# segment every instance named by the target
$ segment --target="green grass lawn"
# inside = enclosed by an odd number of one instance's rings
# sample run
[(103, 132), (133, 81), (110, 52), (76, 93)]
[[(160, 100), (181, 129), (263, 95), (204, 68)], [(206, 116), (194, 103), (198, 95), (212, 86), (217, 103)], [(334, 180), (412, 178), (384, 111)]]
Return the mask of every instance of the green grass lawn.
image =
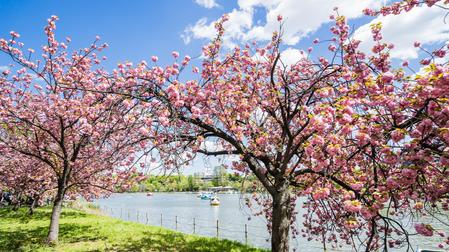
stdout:
[(92, 214), (69, 208), (64, 209), (61, 216), (59, 242), (58, 246), (50, 247), (44, 244), (48, 230), (51, 209), (43, 208), (38, 208), (33, 216), (29, 216), (24, 208), (14, 212), (8, 208), (0, 208), (0, 251), (221, 251), (264, 251), (259, 249), (252, 248), (236, 242), (184, 234), (166, 229), (118, 220), (110, 217)]

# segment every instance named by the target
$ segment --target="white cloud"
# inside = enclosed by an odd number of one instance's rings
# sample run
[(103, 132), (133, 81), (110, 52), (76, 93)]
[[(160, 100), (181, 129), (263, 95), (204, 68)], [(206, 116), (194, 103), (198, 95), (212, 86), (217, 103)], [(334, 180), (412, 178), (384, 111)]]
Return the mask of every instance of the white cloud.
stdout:
[(271, 5), (261, 5), (267, 9), (266, 22), (264, 25), (254, 26), (248, 33), (248, 39), (265, 40), (271, 39), (272, 32), (278, 30), (279, 24), (276, 17), (281, 14), (284, 18), (284, 43), (291, 45), (297, 44), (301, 38), (317, 30), (323, 24), (329, 22), (329, 15), (333, 14), (333, 7), (339, 7), (339, 13), (349, 18), (354, 18), (362, 16), (362, 10), (367, 7), (378, 7), (382, 1), (376, 0), (368, 0), (364, 1), (354, 0), (304, 0), (300, 1), (294, 0), (289, 0), (285, 1), (277, 1), (277, 4), (273, 3), (275, 1), (269, 1)]
[[(363, 9), (367, 7), (373, 8), (377, 8), (385, 1), (381, 0), (366, 0), (364, 1), (356, 0), (258, 0), (238, 0), (238, 8), (229, 13), (229, 20), (225, 25), (226, 32), (223, 39), (226, 46), (231, 47), (237, 42), (256, 40), (261, 41), (266, 41), (270, 40), (273, 32), (279, 30), (279, 24), (276, 17), (280, 14), (284, 17), (284, 42), (288, 45), (294, 45), (298, 43), (301, 38), (317, 30), (323, 24), (329, 22), (329, 15), (333, 13), (333, 7), (339, 7), (339, 13), (349, 18), (361, 17)], [(187, 27), (183, 35), (184, 41), (189, 42), (191, 38), (200, 39), (209, 39), (215, 36), (215, 32), (213, 29), (213, 22), (208, 23), (206, 19), (202, 18), (195, 25)], [(265, 11), (265, 20), (253, 20), (256, 8), (262, 7)]]
[(304, 58), (304, 55), (300, 50), (293, 48), (290, 47), (285, 50), (281, 52), (281, 56), (280, 58), (283, 64), (287, 66), (293, 65), (293, 64), (297, 63), (300, 59)]
[[(284, 66), (288, 68), (288, 67), (293, 65), (297, 63), (302, 59), (306, 58), (306, 54), (301, 50), (292, 47), (288, 47), (288, 48), (282, 51), (281, 52), (280, 61), (278, 64), (279, 68)], [(267, 60), (266, 55), (262, 56), (261, 57), (259, 53), (255, 53), (252, 57), (255, 61), (263, 62), (267, 62)], [(252, 118), (255, 120), (259, 120), (260, 118), (257, 113), (258, 113), (256, 110), (256, 117)]]
[(195, 0), (195, 2), (199, 5), (209, 9), (212, 8), (220, 6), (216, 3), (216, 1), (214, 0)]
[(191, 43), (190, 42), (192, 38), (196, 39), (205, 38), (213, 38), (216, 34), (213, 24), (207, 24), (207, 18), (201, 18), (201, 19), (197, 21), (195, 25), (186, 27), (183, 34), (181, 36), (184, 41), (185, 44)]
[(181, 36), (184, 41), (185, 44), (189, 44), (192, 38), (196, 39), (207, 38), (213, 38), (216, 34), (213, 24), (208, 24), (207, 22), (207, 18), (202, 18), (197, 21), (195, 25), (186, 27), (183, 34)]
[[(224, 40), (224, 44), (230, 48), (234, 46), (234, 40), (244, 40), (246, 31), (251, 28), (252, 24), (252, 11), (239, 10), (235, 9), (232, 12), (228, 13), (230, 21), (226, 22), (224, 26), (226, 30), (226, 34), (223, 38)], [(216, 31), (214, 27), (215, 21), (208, 23), (206, 18), (202, 18), (197, 21), (195, 25), (187, 27), (184, 31), (182, 37), (185, 43), (188, 44), (192, 38), (197, 39), (210, 39), (216, 37)]]
[(424, 44), (430, 44), (445, 41), (449, 39), (449, 25), (444, 23), (444, 17), (448, 11), (437, 7), (429, 8), (425, 6), (423, 7), (417, 7), (409, 12), (394, 16), (380, 16), (368, 24), (364, 25), (355, 31), (355, 38), (362, 41), (361, 48), (362, 50), (369, 51), (373, 44), (371, 37), (370, 25), (373, 23), (382, 22), (382, 33), (385, 42), (393, 43), (395, 47), (391, 52), (392, 57), (404, 59), (414, 59), (418, 57), (418, 49), (413, 46), (414, 41), (418, 41)]
[(0, 66), (0, 72), (2, 72), (6, 70), (7, 70), (11, 69), (7, 66)]
[(223, 150), (223, 149), (219, 143), (216, 142), (218, 141), (207, 140), (205, 141), (203, 141), (200, 145), (200, 149), (207, 151), (211, 151), (209, 152), (216, 151)]

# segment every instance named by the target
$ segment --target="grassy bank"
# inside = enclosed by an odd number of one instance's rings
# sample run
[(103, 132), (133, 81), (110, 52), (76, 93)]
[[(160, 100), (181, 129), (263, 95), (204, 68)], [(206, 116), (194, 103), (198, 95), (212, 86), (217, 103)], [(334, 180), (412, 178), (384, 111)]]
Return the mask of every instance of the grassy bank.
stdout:
[(50, 214), (50, 209), (46, 208), (37, 209), (36, 213), (32, 216), (27, 215), (26, 209), (21, 209), (15, 212), (5, 208), (0, 208), (0, 251), (125, 251), (263, 251), (232, 241), (188, 235), (157, 227), (148, 226), (141, 224), (118, 220), (110, 217), (91, 214), (78, 210), (65, 208), (62, 213), (60, 225), (60, 240), (58, 245), (54, 247), (49, 247), (44, 244), (48, 229)]

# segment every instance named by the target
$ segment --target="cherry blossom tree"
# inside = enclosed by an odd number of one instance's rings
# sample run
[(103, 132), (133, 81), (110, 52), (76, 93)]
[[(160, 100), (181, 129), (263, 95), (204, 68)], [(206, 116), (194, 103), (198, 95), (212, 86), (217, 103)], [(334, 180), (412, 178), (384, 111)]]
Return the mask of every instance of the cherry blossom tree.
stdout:
[(25, 200), (29, 205), (29, 210), (30, 214), (33, 214), (34, 208), (44, 200), (47, 196), (51, 196), (52, 190), (57, 186), (53, 177), (48, 175), (46, 166), (38, 161), (23, 155), (19, 155), (16, 153), (9, 153), (3, 150), (0, 163), (0, 190), (5, 191), (6, 190), (11, 193), (16, 207), (20, 207), (22, 202)]
[[(65, 197), (73, 198), (80, 195), (87, 199), (110, 192), (116, 187), (130, 187), (130, 178), (139, 179), (135, 174), (136, 157), (147, 144), (150, 138), (147, 132), (147, 116), (142, 116), (151, 112), (151, 107), (105, 92), (115, 86), (123, 86), (130, 85), (125, 78), (113, 78), (121, 72), (122, 65), (111, 75), (101, 68), (99, 54), (108, 44), (98, 45), (99, 37), (88, 47), (72, 52), (68, 50), (69, 38), (63, 43), (55, 38), (56, 16), (51, 16), (45, 29), (48, 44), (42, 47), (43, 52), (41, 57), (35, 56), (33, 49), (24, 50), (24, 43), (18, 42), (19, 34), (12, 31), (10, 40), (0, 39), (0, 50), (11, 58), (15, 72), (5, 70), (0, 78), (0, 116), (2, 123), (0, 134), (0, 145), (2, 152), (7, 152), (15, 171), (5, 177), (14, 183), (27, 178), (41, 177), (54, 186), (53, 207), (48, 237), (48, 243), (57, 243), (61, 209)], [(36, 182), (37, 187), (43, 185)]]
[[(373, 45), (372, 52), (366, 53), (359, 49), (360, 41), (354, 39), (344, 16), (340, 16), (337, 9), (332, 18), (336, 24), (330, 29), (334, 37), (323, 44), (328, 46), (329, 55), (315, 59), (311, 57), (312, 47), (293, 65), (285, 65), (281, 58), (282, 16), (277, 17), (281, 28), (274, 33), (271, 42), (265, 46), (250, 45), (227, 52), (222, 50), (223, 23), (229, 18), (225, 16), (215, 25), (219, 36), (203, 48), (202, 68), (192, 67), (197, 80), (181, 81), (180, 72), (187, 67), (191, 57), (180, 59), (179, 53), (173, 52), (175, 63), (164, 68), (156, 65), (150, 68), (145, 61), (121, 75), (135, 79), (135, 86), (114, 91), (144, 101), (150, 102), (155, 109), (155, 126), (151, 131), (165, 165), (176, 165), (199, 154), (214, 156), (234, 157), (232, 168), (241, 172), (252, 172), (271, 196), (269, 200), (258, 201), (268, 219), (273, 251), (289, 251), (289, 233), (300, 234), (336, 246), (344, 242), (356, 249), (363, 248), (367, 251), (397, 247), (411, 248), (409, 236), (415, 234), (402, 223), (400, 218), (435, 214), (437, 210), (448, 211), (449, 179), (447, 148), (448, 104), (448, 64), (439, 64), (434, 59), (444, 57), (448, 49), (444, 46), (428, 54), (432, 57), (421, 59), (422, 74), (418, 75), (406, 68), (393, 66), (389, 53), (395, 46), (382, 40), (381, 24), (372, 25)], [(297, 197), (307, 197), (303, 226), (291, 230), (291, 225), (296, 219), (295, 205)], [(417, 234), (432, 235), (433, 227), (419, 222), (415, 227)], [(368, 14), (395, 15), (394, 7), (384, 7), (381, 12), (366, 10)], [(401, 6), (408, 4), (419, 7), (422, 2), (406, 1)], [(214, 142), (215, 150), (207, 149)]]

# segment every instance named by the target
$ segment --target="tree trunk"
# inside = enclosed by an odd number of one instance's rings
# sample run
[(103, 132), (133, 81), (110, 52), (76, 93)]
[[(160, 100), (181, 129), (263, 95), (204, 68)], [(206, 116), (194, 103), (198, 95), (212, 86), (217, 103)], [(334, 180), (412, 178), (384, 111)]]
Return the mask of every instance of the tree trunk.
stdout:
[(21, 193), (19, 193), (17, 197), (16, 202), (13, 207), (13, 211), (17, 211), (21, 206)]
[(29, 215), (33, 215), (34, 214), (34, 210), (37, 205), (39, 200), (39, 196), (37, 195), (35, 195), (32, 199), (32, 201), (30, 205), (29, 211)]
[(13, 211), (17, 211), (20, 207), (20, 202), (18, 202), (15, 204), (14, 205), (12, 209)]
[(58, 188), (58, 192), (53, 203), (52, 213), (50, 223), (49, 231), (47, 239), (47, 243), (50, 244), (55, 244), (58, 242), (59, 230), (59, 222), (62, 208), (62, 204), (64, 196), (64, 189), (62, 188)]
[(271, 243), (273, 252), (289, 252), (289, 242), (290, 222), (291, 218), (290, 199), (290, 192), (288, 188), (279, 192), (279, 191), (272, 195), (273, 199), (272, 208), (272, 232)]

